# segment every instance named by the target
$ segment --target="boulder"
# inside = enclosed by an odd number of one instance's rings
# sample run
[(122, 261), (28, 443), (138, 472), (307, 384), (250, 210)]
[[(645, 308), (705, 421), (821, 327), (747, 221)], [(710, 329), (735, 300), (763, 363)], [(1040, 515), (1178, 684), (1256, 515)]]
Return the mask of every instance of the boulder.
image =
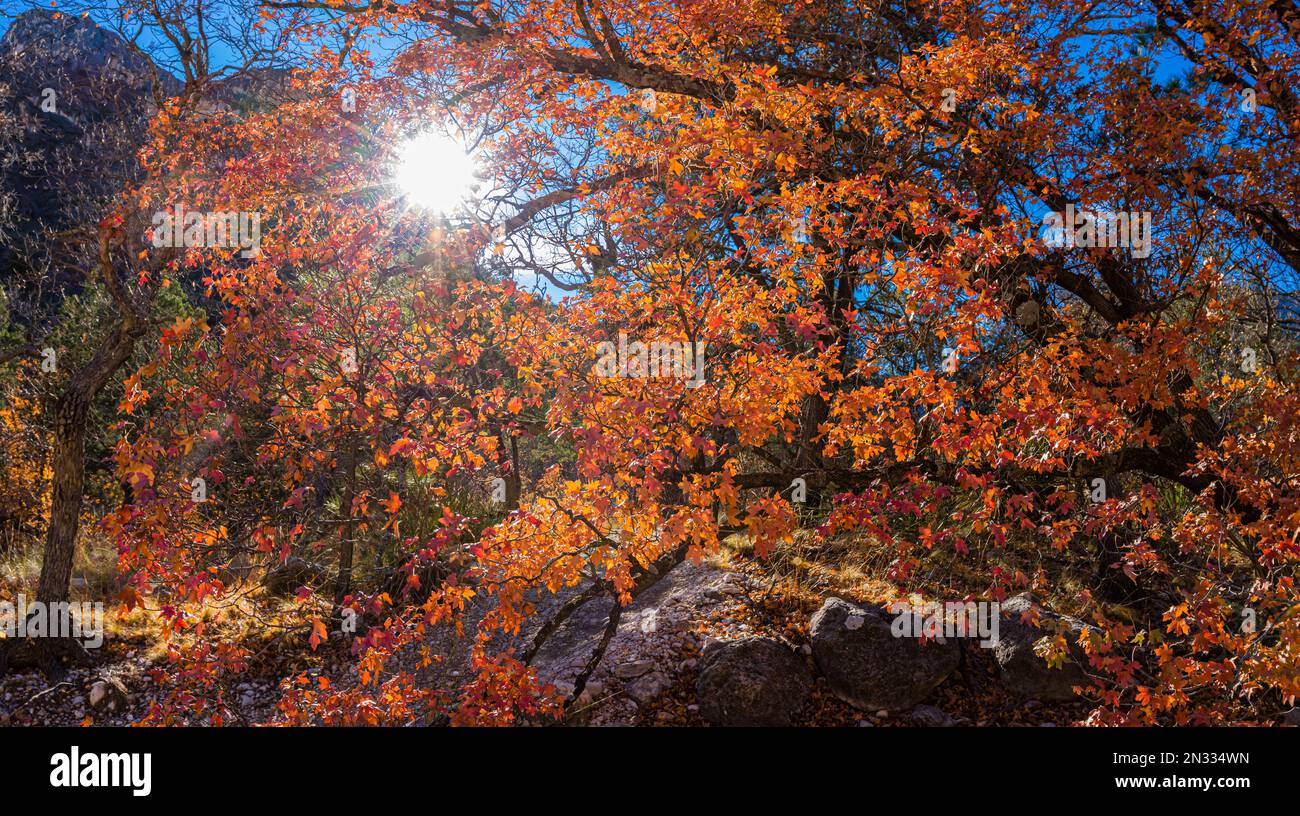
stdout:
[[(1034, 603), (1028, 592), (1013, 597), (1001, 605), (1002, 618), (999, 625), (999, 641), (993, 650), (1003, 684), (1010, 690), (1025, 697), (1043, 701), (1068, 701), (1076, 698), (1072, 687), (1086, 684), (1088, 679), (1082, 667), (1088, 663), (1076, 640), (1085, 627), (1081, 621), (1054, 613)], [(1070, 644), (1071, 659), (1059, 668), (1053, 668), (1035, 652), (1035, 643), (1054, 637), (1058, 629), (1063, 629)], [(1020, 619), (1034, 607), (1039, 612), (1038, 626), (1031, 626)]]
[(118, 712), (124, 710), (127, 706), (129, 699), (126, 687), (119, 679), (110, 677), (96, 680), (92, 685), (88, 695), (90, 707), (95, 710), (109, 712)]
[(765, 726), (790, 726), (811, 692), (813, 685), (812, 677), (803, 660), (783, 644), (770, 638), (746, 637), (737, 640), (713, 642), (704, 653), (696, 690), (701, 715), (713, 725), (750, 727)]
[(838, 598), (829, 598), (811, 620), (811, 641), (813, 657), (830, 688), (840, 699), (862, 710), (896, 710), (910, 708), (928, 696), (959, 665), (961, 653), (957, 640), (938, 641), (909, 637), (896, 637), (891, 630), (892, 617), (883, 609), (852, 604)]
[(624, 690), (629, 697), (640, 705), (648, 704), (672, 686), (668, 676), (656, 671), (638, 677), (625, 685)]

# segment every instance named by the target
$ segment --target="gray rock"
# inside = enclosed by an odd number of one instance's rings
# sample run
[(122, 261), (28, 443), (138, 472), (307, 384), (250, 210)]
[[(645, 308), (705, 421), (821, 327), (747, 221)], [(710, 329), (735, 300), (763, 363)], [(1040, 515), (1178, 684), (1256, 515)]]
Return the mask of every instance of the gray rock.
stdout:
[[(635, 698), (651, 699), (672, 683), (682, 664), (686, 646), (701, 639), (691, 630), (716, 602), (709, 601), (709, 592), (728, 578), (726, 571), (704, 564), (679, 563), (622, 610), (616, 631), (585, 689), (600, 705), (592, 712), (597, 725), (636, 720)], [(607, 629), (614, 601), (606, 594), (580, 604), (566, 620), (551, 633), (529, 663), (542, 681), (553, 683), (563, 696), (572, 693), (575, 677), (591, 661)], [(436, 687), (454, 697), (473, 674), (469, 667), (474, 638), (497, 599), (488, 593), (475, 594), (460, 617), (463, 635), (447, 622), (432, 627), (422, 645), (442, 659), (415, 669), (420, 684)], [(489, 654), (511, 651), (518, 657), (533, 644), (540, 630), (566, 605), (591, 587), (584, 582), (552, 593), (538, 588), (524, 595), (533, 608), (517, 634), (491, 630), (486, 650)], [(412, 664), (418, 656), (414, 647), (398, 658)], [(655, 674), (660, 676), (638, 684), (629, 692), (626, 688), (640, 678)], [(604, 695), (592, 691), (593, 684), (603, 684)], [(609, 692), (620, 689), (626, 692), (611, 698)]]
[[(590, 660), (599, 643), (601, 634), (607, 625), (614, 603), (612, 599), (601, 597), (583, 604), (547, 639), (530, 664), (542, 681), (554, 684), (560, 692), (566, 696), (572, 692), (576, 679)], [(538, 623), (530, 621), (530, 634)]]
[(93, 683), (89, 693), (89, 703), (92, 709), (104, 711), (120, 711), (126, 708), (128, 701), (128, 693), (121, 681), (115, 678), (104, 678)]
[[(561, 693), (567, 695), (573, 689), (573, 681), (588, 661), (608, 620), (613, 601), (605, 596), (583, 604), (552, 633), (530, 663), (543, 682), (554, 683)], [(464, 634), (458, 634), (454, 625), (443, 623), (432, 627), (424, 643), (440, 660), (416, 670), (417, 679), (421, 684), (442, 689), (454, 697), (474, 675), (471, 666), (474, 641), (487, 615), (497, 604), (497, 598), (487, 593), (478, 593), (469, 602), (459, 618)], [(517, 655), (530, 647), (540, 629), (568, 602), (586, 590), (588, 585), (584, 583), (552, 593), (543, 589), (530, 591), (524, 598), (535, 608), (518, 633), (490, 630), (487, 646), (488, 655), (512, 651)], [(416, 657), (414, 647), (406, 657), (413, 661)]]
[(625, 693), (639, 704), (643, 705), (652, 701), (669, 688), (671, 684), (666, 676), (658, 672), (654, 672), (638, 677), (625, 686)]
[(620, 664), (614, 668), (614, 673), (619, 679), (626, 680), (631, 680), (646, 674), (654, 668), (655, 664), (653, 660), (641, 659)]
[(957, 722), (947, 713), (933, 706), (927, 705), (918, 705), (913, 710), (911, 714), (912, 721), (918, 726), (929, 727), (953, 727)]
[(841, 699), (858, 708), (868, 710), (894, 710), (910, 708), (928, 696), (957, 666), (960, 660), (960, 646), (954, 638), (944, 642), (907, 637), (895, 637), (891, 629), (891, 618), (885, 611), (874, 607), (861, 607), (837, 598), (829, 598), (811, 619), (811, 642), (814, 659), (832, 691)]
[[(1053, 613), (1039, 606), (1039, 627), (1033, 627), (1021, 621), (1021, 617), (1036, 605), (1027, 591), (1001, 604), (1002, 619), (999, 625), (999, 642), (993, 649), (1003, 684), (1010, 690), (1020, 695), (1042, 701), (1068, 701), (1076, 698), (1072, 687), (1088, 684), (1084, 668), (1086, 657), (1076, 641), (1084, 626), (1082, 621)], [(1070, 645), (1071, 658), (1061, 667), (1053, 668), (1033, 650), (1037, 642), (1054, 637), (1058, 627), (1064, 629)]]
[(806, 701), (813, 686), (812, 678), (804, 662), (783, 644), (769, 638), (747, 637), (733, 641), (712, 643), (703, 656), (702, 667), (696, 688), (701, 715), (711, 723), (720, 726), (789, 726)]

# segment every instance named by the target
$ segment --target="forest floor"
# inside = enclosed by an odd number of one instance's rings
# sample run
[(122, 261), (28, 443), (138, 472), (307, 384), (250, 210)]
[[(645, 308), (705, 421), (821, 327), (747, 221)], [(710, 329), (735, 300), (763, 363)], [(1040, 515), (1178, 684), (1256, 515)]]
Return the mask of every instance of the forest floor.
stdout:
[[(732, 546), (697, 569), (687, 564), (653, 609), (634, 610), (593, 678), (595, 694), (586, 695), (565, 720), (572, 725), (704, 726), (695, 695), (700, 653), (710, 638), (725, 640), (754, 635), (773, 637), (798, 648), (812, 670), (808, 649), (810, 618), (825, 598), (833, 595), (857, 602), (885, 602), (889, 584), (868, 576), (875, 565), (863, 558), (815, 558), (795, 545), (758, 562), (743, 544)], [(14, 670), (0, 680), (0, 725), (128, 725), (140, 721), (162, 695), (168, 672), (164, 644), (135, 615), (128, 625), (111, 632), (90, 666), (76, 668), (57, 682), (49, 682), (36, 670)], [(961, 666), (923, 702), (947, 715), (952, 726), (1071, 726), (1086, 716), (1087, 702), (1046, 704), (1017, 697), (1001, 686), (991, 649), (966, 648)], [(304, 633), (264, 632), (251, 636), (254, 656), (246, 673), (222, 690), (230, 725), (272, 722), (281, 680), (310, 668), (337, 682), (346, 683), (353, 664), (344, 648), (307, 652)], [(805, 726), (913, 726), (912, 711), (880, 712), (860, 711), (839, 700), (819, 677), (797, 722)], [(644, 637), (636, 631), (637, 613), (655, 614), (670, 625), (664, 633)], [(96, 699), (96, 683), (108, 683), (126, 693), (114, 706)], [(640, 676), (628, 676), (623, 667), (643, 663)]]

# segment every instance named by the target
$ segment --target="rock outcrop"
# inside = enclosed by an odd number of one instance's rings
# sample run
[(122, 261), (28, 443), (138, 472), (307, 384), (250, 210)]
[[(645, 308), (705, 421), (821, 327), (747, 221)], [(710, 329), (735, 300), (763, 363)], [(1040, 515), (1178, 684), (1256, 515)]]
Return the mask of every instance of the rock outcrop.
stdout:
[(749, 637), (731, 641), (714, 641), (707, 646), (702, 656), (701, 669), (696, 687), (701, 715), (712, 724), (723, 726), (789, 726), (797, 724), (795, 718), (813, 690), (813, 679), (803, 659), (782, 643), (766, 637)]
[[(1075, 699), (1074, 687), (1088, 683), (1083, 667), (1087, 659), (1076, 643), (1085, 626), (1081, 621), (1054, 613), (1034, 603), (1029, 593), (1022, 593), (1001, 604), (1000, 639), (993, 652), (1005, 687), (1018, 694), (1042, 701), (1066, 701)], [(1035, 652), (1035, 646), (1042, 640), (1054, 637), (1058, 631), (1063, 632), (1070, 646), (1070, 657), (1062, 666), (1054, 668)], [(1021, 620), (1030, 611), (1037, 612), (1038, 624), (1033, 626)]]
[(93, 251), (93, 230), (112, 200), (138, 172), (136, 153), (147, 131), (147, 121), (156, 108), (155, 87), (162, 96), (178, 89), (180, 83), (118, 37), (87, 18), (35, 8), (16, 17), (0, 41), (0, 278), (12, 300), (7, 304), (11, 319), (39, 333), (59, 307), (64, 296), (80, 291), (87, 252)]
[(871, 711), (908, 709), (928, 696), (960, 663), (960, 647), (956, 639), (945, 642), (908, 637), (895, 637), (891, 629), (891, 618), (884, 610), (868, 606), (858, 606), (837, 598), (829, 598), (811, 620), (812, 655), (831, 690), (841, 699), (858, 708)]
[[(618, 625), (578, 701), (578, 709), (599, 702), (594, 713), (597, 723), (633, 722), (639, 710), (695, 671), (699, 640), (694, 628), (701, 619), (742, 590), (743, 576), (706, 565), (679, 564), (621, 611)], [(573, 693), (575, 680), (595, 654), (608, 623), (614, 600), (601, 595), (581, 603), (546, 639), (529, 663), (541, 680), (554, 684), (562, 695)], [(436, 627), (426, 643), (443, 660), (420, 670), (420, 681), (453, 693), (470, 677), (470, 651), (476, 633), (496, 599), (483, 595), (474, 597), (461, 619), (464, 635), (457, 635), (451, 626)], [(489, 652), (513, 651), (517, 656), (526, 652), (543, 626), (571, 601), (582, 596), (589, 586), (581, 584), (556, 593), (542, 592), (528, 596), (536, 609), (518, 633), (494, 633), (489, 642)]]

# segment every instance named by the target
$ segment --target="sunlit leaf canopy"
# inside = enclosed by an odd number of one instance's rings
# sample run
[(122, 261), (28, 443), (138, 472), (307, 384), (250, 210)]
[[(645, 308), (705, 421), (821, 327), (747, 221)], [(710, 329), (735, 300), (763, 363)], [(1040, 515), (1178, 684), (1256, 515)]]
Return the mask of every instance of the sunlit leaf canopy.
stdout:
[[(205, 569), (235, 535), (221, 517), (235, 506), (257, 554), (282, 557), (305, 545), (333, 549), (350, 571), (355, 543), (383, 530), (410, 565), (457, 550), (456, 580), (439, 584), (422, 604), (384, 618), (360, 640), (364, 682), (345, 692), (294, 697), (288, 718), (339, 717), (366, 694), (429, 703), (382, 663), (459, 613), (474, 595), (493, 602), (483, 628), (515, 629), (534, 612), (536, 594), (587, 584), (625, 603), (667, 565), (717, 552), (729, 536), (745, 535), (760, 559), (802, 537), (863, 536), (892, 553), (885, 572), (897, 591), (991, 597), (1078, 584), (1094, 722), (1251, 722), (1250, 697), (1290, 700), (1298, 693), (1296, 599), (1295, 274), (1300, 265), (1300, 207), (1293, 154), (1300, 122), (1296, 15), (1282, 6), (1245, 3), (923, 2), (919, 3), (559, 2), (262, 5), (263, 19), (314, 46), (289, 99), (269, 110), (159, 123), (157, 141), (183, 145), (190, 167), (158, 148), (141, 201), (195, 194), (263, 212), (269, 231), (255, 262), (186, 255), (222, 308), (220, 319), (176, 329), (133, 393), (155, 402), (118, 449), (118, 467), (137, 484), (133, 503), (108, 521), (143, 589), (152, 580), (199, 599), (231, 589)], [(456, 133), (492, 184), (454, 219), (408, 204), (392, 160), (429, 128)], [(674, 377), (601, 377), (593, 366), (599, 344), (620, 338), (704, 345), (706, 380), (696, 389)], [(494, 655), (485, 643), (466, 721), (550, 708), (518, 656)], [(1080, 211), (1124, 214), (1151, 231), (1118, 246), (1056, 246), (1044, 237), (1044, 214)], [(511, 512), (474, 522), (452, 510), (415, 522), (410, 507), (437, 506), (456, 478), (511, 480)], [(241, 487), (196, 508), (163, 487), (198, 465), (190, 453), (197, 438), (215, 440), (199, 457), (206, 473), (240, 472)], [(543, 439), (568, 447), (573, 459), (520, 479), (518, 443)], [(1112, 576), (1149, 590), (1151, 626), (1138, 626), (1104, 594)], [(1107, 581), (1086, 582), (1056, 560), (1085, 549), (1102, 541)], [(384, 609), (395, 599), (359, 591), (344, 570), (333, 608)], [(1236, 626), (1244, 606), (1274, 622), (1265, 639)], [(815, 519), (789, 501), (794, 478), (812, 488)], [(342, 472), (323, 513), (312, 493)], [(527, 700), (518, 711), (501, 702), (507, 686)], [(1110, 487), (1105, 501), (1087, 500), (1095, 479)]]

